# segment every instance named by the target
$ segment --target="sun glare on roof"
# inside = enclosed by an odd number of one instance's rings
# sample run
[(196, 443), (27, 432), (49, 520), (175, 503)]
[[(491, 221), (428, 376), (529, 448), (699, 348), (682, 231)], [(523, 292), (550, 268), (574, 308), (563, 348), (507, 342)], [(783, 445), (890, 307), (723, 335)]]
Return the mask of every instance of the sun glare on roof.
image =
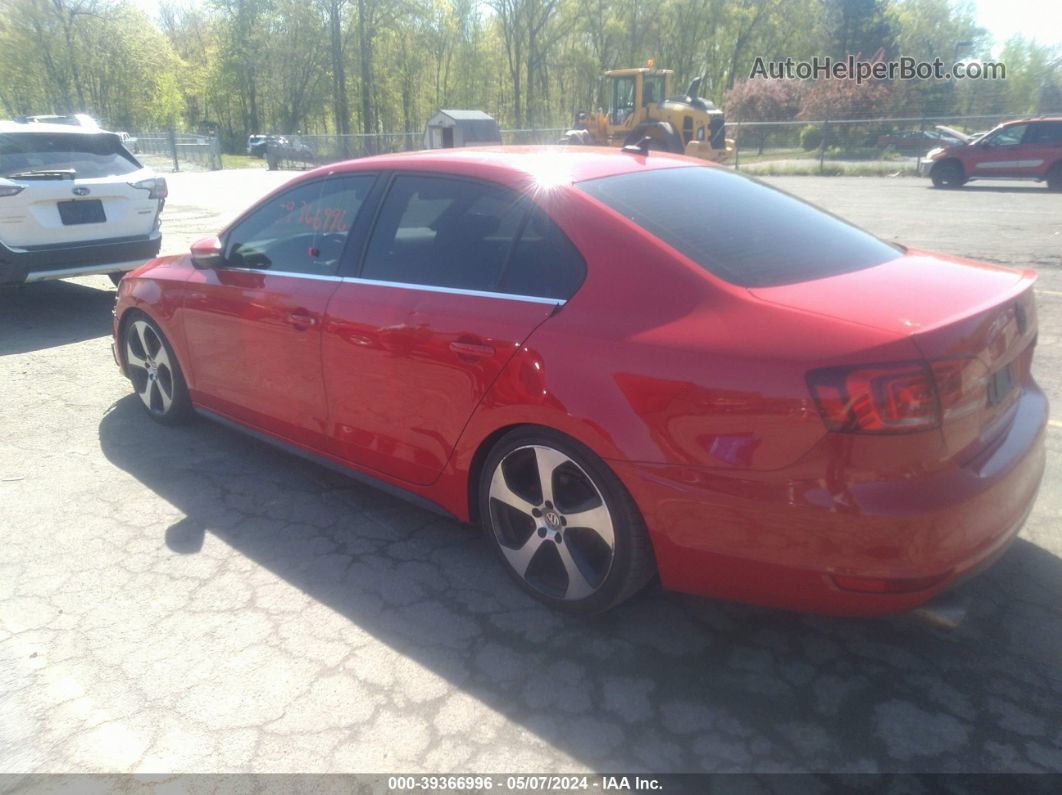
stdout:
[(563, 157), (545, 153), (533, 157), (527, 168), (533, 179), (535, 189), (542, 192), (547, 192), (555, 188), (572, 182), (572, 177), (570, 169), (564, 161)]

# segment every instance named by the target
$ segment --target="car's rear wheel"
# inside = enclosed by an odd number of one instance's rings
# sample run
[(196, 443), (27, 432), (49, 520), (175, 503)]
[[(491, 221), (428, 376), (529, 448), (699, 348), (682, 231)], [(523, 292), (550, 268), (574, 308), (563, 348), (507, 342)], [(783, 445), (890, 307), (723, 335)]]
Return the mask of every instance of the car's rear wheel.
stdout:
[(965, 174), (961, 164), (953, 160), (948, 160), (934, 166), (930, 174), (933, 185), (937, 188), (948, 188), (952, 189), (961, 187), (965, 184), (966, 180)]
[(1046, 178), (1047, 187), (1051, 191), (1062, 191), (1062, 161), (1053, 165), (1047, 173)]
[(176, 424), (187, 419), (191, 412), (191, 405), (185, 381), (175, 354), (162, 332), (154, 322), (145, 315), (138, 313), (125, 326), (123, 337), (123, 355), (126, 372), (141, 403), (152, 419), (163, 424)]
[(573, 612), (597, 613), (619, 604), (640, 590), (653, 575), (655, 567), (649, 538), (643, 519), (628, 491), (604, 462), (584, 446), (563, 435), (543, 429), (517, 430), (500, 439), (487, 458), (480, 479), (480, 516), (506, 569), (525, 590), (548, 605)]

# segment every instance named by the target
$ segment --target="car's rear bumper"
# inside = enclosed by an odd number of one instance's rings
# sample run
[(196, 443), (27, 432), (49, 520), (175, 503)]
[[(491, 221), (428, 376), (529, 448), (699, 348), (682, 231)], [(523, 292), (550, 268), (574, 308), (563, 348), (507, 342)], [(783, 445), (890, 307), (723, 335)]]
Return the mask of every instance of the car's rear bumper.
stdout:
[(148, 235), (68, 244), (14, 248), (0, 244), (0, 284), (6, 284), (66, 278), (72, 276), (131, 270), (158, 255), (161, 247), (161, 232), (155, 231)]
[[(818, 482), (783, 470), (745, 479), (730, 473), (657, 465), (611, 462), (640, 505), (650, 529), (662, 583), (674, 590), (784, 608), (841, 615), (877, 615), (910, 609), (990, 564), (1016, 536), (1032, 506), (1044, 472), (1047, 401), (1035, 383), (1029, 381), (1005, 434), (977, 459), (924, 477), (875, 480), (858, 473), (839, 482), (835, 473), (824, 471)], [(878, 593), (853, 590), (849, 579), (877, 578), (903, 590)]]

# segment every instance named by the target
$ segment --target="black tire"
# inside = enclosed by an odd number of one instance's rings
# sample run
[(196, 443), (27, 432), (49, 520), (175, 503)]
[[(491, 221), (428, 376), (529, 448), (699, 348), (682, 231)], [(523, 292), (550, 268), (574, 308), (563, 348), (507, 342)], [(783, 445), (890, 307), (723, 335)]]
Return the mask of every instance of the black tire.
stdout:
[(649, 145), (650, 151), (661, 151), (681, 154), (685, 153), (685, 147), (680, 136), (676, 133), (673, 126), (667, 122), (643, 122), (630, 133), (625, 140), (624, 145), (638, 144), (647, 136), (651, 139)]
[(1062, 192), (1062, 162), (1057, 162), (1047, 171), (1046, 180), (1048, 190), (1055, 192)]
[[(613, 471), (588, 448), (567, 436), (548, 429), (531, 427), (515, 429), (500, 439), (487, 456), (479, 480), (479, 517), (504, 568), (525, 591), (553, 608), (573, 613), (594, 614), (610, 609), (637, 593), (655, 574), (655, 562), (646, 525), (631, 496)], [(549, 489), (543, 489), (539, 472), (549, 469)], [(569, 520), (578, 515), (587, 523), (581, 527)]]
[(192, 416), (192, 409), (185, 380), (175, 353), (157, 324), (144, 313), (137, 311), (130, 315), (123, 326), (121, 355), (125, 371), (143, 408), (152, 419), (164, 425), (174, 425), (184, 422)]
[(107, 275), (110, 280), (115, 287), (117, 287), (122, 278), (126, 274), (123, 272), (111, 272), (107, 274)]
[(930, 175), (934, 188), (951, 189), (961, 188), (966, 183), (966, 178), (962, 165), (958, 162), (954, 160), (947, 160), (937, 164), (932, 169)]

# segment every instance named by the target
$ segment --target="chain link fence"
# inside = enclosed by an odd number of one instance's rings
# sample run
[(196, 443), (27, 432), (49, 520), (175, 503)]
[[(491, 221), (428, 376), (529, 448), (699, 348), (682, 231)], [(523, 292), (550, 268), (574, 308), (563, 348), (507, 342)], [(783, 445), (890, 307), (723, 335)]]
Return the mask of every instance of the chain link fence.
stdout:
[[(424, 132), (418, 132), (337, 135), (333, 134), (315, 135), (308, 134), (268, 135), (263, 145), (255, 147), (251, 154), (260, 156), (269, 169), (305, 169), (336, 162), (374, 155), (424, 149)], [(125, 145), (144, 163), (160, 171), (184, 171), (217, 170), (224, 167), (224, 157), (221, 153), (219, 139), (215, 136), (169, 131), (148, 131), (130, 135)], [(507, 145), (556, 144), (567, 128), (551, 127), (501, 130), (502, 143)]]
[(159, 171), (206, 170), (219, 170), (222, 166), (219, 139), (215, 136), (181, 133), (173, 131), (151, 131), (138, 133), (129, 137), (125, 144), (145, 164)]
[[(918, 160), (933, 148), (959, 141), (951, 131), (938, 129), (941, 125), (968, 136), (980, 134), (1015, 116), (999, 114), (920, 117), (802, 120), (759, 122), (726, 121), (727, 136), (734, 140), (735, 150), (729, 165), (749, 173), (878, 175), (916, 173)], [(419, 132), (337, 135), (268, 135), (265, 145), (255, 151), (270, 169), (303, 169), (378, 154), (418, 150), (424, 148), (424, 133)], [(163, 131), (137, 133), (126, 144), (146, 164), (160, 171), (215, 170), (224, 167), (218, 137)], [(557, 144), (567, 128), (551, 127), (500, 130), (503, 145)]]
[[(756, 122), (727, 121), (727, 136), (735, 141), (735, 152), (730, 164), (748, 173), (807, 174), (890, 175), (916, 172), (918, 160), (933, 148), (961, 141), (951, 131), (973, 136), (987, 132), (1000, 123), (1016, 117), (1012, 114), (832, 120)], [(938, 125), (948, 127), (952, 131), (939, 129)]]
[[(270, 170), (309, 168), (330, 163), (374, 155), (424, 149), (424, 132), (402, 132), (395, 133), (336, 135), (269, 135), (262, 154)], [(502, 144), (546, 144), (557, 143), (565, 130), (561, 128), (523, 129), (501, 130)]]
[(562, 135), (570, 128), (530, 128), (528, 129), (521, 129), (501, 130), (502, 143), (506, 145), (545, 145), (559, 143)]

